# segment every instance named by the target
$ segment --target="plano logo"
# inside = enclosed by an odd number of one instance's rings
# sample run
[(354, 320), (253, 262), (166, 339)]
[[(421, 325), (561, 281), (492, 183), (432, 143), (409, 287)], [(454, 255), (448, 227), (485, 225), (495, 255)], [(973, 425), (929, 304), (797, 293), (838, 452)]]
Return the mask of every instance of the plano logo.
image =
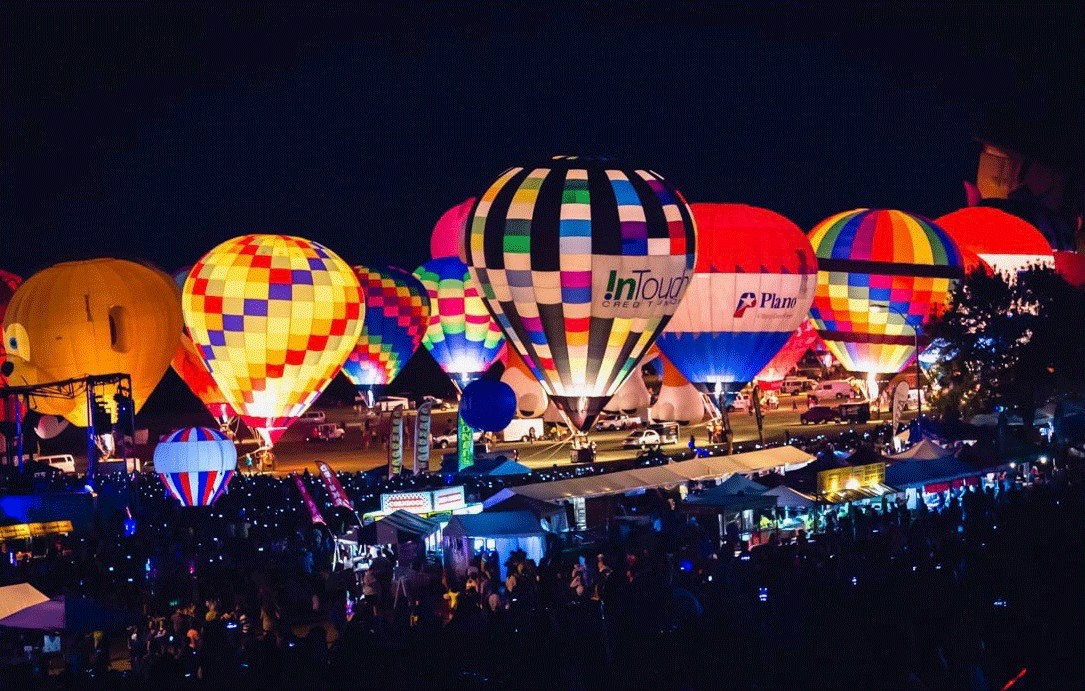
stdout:
[(755, 293), (751, 292), (746, 292), (741, 295), (734, 314), (735, 319), (743, 316), (746, 310), (750, 308), (756, 307), (757, 297)]
[(603, 297), (603, 306), (624, 307), (638, 307), (642, 305), (663, 305), (676, 304), (683, 295), (690, 281), (690, 275), (684, 272), (680, 275), (662, 278), (654, 277), (651, 269), (638, 269), (630, 271), (631, 276), (621, 278), (614, 269), (609, 272), (606, 288)]
[(758, 308), (768, 310), (793, 309), (797, 306), (797, 298), (781, 296), (773, 292), (762, 292), (759, 299), (757, 294), (753, 292), (746, 292), (741, 295), (734, 314), (734, 318), (742, 318), (748, 309)]

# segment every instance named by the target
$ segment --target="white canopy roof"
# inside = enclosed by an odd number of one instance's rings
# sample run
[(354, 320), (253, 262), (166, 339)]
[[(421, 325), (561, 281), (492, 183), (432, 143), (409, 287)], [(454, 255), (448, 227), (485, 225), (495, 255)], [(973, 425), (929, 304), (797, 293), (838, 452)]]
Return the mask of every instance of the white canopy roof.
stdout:
[(660, 487), (672, 487), (691, 480), (719, 479), (736, 473), (743, 474), (783, 468), (799, 467), (813, 460), (812, 456), (793, 446), (782, 446), (728, 456), (697, 458), (665, 465), (635, 469), (591, 476), (514, 487), (503, 490), (485, 503), (493, 506), (493, 499), (504, 493), (499, 501), (515, 493), (542, 501), (558, 501), (579, 497), (591, 497), (618, 494)]

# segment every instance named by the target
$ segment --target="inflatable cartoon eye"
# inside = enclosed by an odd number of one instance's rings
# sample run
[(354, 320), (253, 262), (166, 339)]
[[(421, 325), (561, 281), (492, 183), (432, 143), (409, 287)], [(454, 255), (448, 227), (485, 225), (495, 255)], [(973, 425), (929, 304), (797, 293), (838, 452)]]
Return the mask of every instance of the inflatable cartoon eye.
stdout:
[(30, 356), (29, 347), (29, 340), (25, 328), (20, 324), (11, 324), (4, 330), (4, 345), (8, 353), (19, 357), (25, 360), (29, 360)]

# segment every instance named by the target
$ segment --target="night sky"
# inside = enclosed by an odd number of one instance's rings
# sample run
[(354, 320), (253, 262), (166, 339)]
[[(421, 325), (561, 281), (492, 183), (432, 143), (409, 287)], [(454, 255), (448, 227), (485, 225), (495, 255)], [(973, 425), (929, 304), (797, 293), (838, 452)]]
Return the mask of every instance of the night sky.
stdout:
[(642, 7), (582, 2), (514, 5), (401, 5), (331, 14), (248, 6), (220, 9), (211, 4), (7, 3), (0, 8), (3, 183), (0, 216), (0, 266), (24, 275), (61, 259), (110, 255), (151, 259), (169, 271), (193, 262), (219, 241), (246, 232), (285, 232), (321, 241), (353, 264), (384, 259), (410, 269), (428, 258), (428, 233), (443, 210), (485, 188), (505, 167), (558, 153), (607, 154), (655, 169), (675, 183), (690, 201), (736, 201), (772, 208), (807, 228), (831, 213), (859, 206), (896, 207), (935, 217), (965, 204), (961, 180), (974, 179), (981, 132), (994, 131), (1058, 151), (1077, 150), (1084, 121), (1083, 3), (998, 5), (964, 3), (894, 4), (847, 10), (758, 2), (752, 7), (667, 3)]

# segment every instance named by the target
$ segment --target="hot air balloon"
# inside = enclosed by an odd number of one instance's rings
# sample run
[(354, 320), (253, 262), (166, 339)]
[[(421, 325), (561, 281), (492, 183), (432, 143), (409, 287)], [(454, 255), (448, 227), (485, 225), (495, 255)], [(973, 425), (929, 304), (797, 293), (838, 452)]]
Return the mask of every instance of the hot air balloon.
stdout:
[(195, 427), (178, 430), (166, 437), (154, 449), (154, 467), (169, 493), (185, 507), (210, 506), (224, 492), (236, 470), (237, 456), (235, 445), (218, 431), (203, 427)]
[(916, 332), (934, 311), (943, 307), (953, 283), (963, 275), (962, 255), (949, 234), (931, 221), (899, 211), (859, 209), (835, 215), (818, 224), (808, 235), (817, 254), (819, 267), (817, 290), (810, 316), (820, 336), (843, 367), (851, 372), (894, 373), (901, 371), (915, 354)]
[(346, 361), (361, 332), (364, 309), (359, 283), (352, 269), (339, 256), (316, 242), (285, 235), (245, 235), (226, 241), (210, 251), (193, 268), (184, 286), (182, 304), (187, 326), (204, 361), (228, 402), (251, 429), (258, 433), (266, 446), (271, 446), (297, 417), (304, 413)]
[(343, 367), (344, 374), (368, 398), (368, 404), (372, 406), (379, 389), (387, 385), (396, 377), (419, 346), (429, 323), (430, 303), (426, 288), (411, 274), (395, 267), (371, 268), (356, 266), (354, 270), (360, 284), (366, 307), (361, 335)]
[(802, 323), (794, 332), (777, 354), (765, 366), (757, 376), (758, 383), (764, 388), (777, 389), (782, 381), (791, 371), (808, 351), (821, 345), (821, 340), (810, 319), (804, 319)]
[(966, 249), (975, 254), (995, 271), (1008, 273), (1012, 276), (1031, 265), (1042, 266), (1053, 266), (1054, 260), (1050, 246), (1042, 234), (1032, 225), (1016, 216), (996, 209), (982, 206), (961, 209), (936, 219), (935, 223), (950, 235), (963, 253)]
[[(178, 346), (182, 324), (177, 289), (164, 273), (133, 262), (113, 258), (60, 263), (37, 273), (22, 284), (11, 299), (4, 317), (4, 340), (8, 360), (1, 368), (12, 385), (32, 385), (92, 375), (127, 373), (131, 378), (135, 411), (139, 410), (160, 380)], [(32, 404), (39, 413), (63, 416), (77, 426), (88, 426), (86, 400), (33, 397)], [(112, 410), (114, 401), (106, 396), (106, 407)]]
[(695, 423), (702, 420), (705, 413), (703, 396), (663, 354), (659, 357), (663, 367), (663, 380), (657, 400), (650, 409), (651, 419), (657, 421), (679, 422), (683, 424)]
[(635, 415), (637, 411), (648, 407), (651, 403), (651, 396), (645, 384), (643, 374), (643, 366), (649, 360), (657, 358), (660, 353), (653, 347), (633, 369), (619, 388), (603, 408), (607, 412), (619, 412), (629, 415)]
[(517, 416), (524, 418), (541, 417), (548, 407), (549, 400), (541, 385), (527, 367), (522, 358), (515, 350), (506, 348), (505, 369), (500, 379), (512, 388), (517, 398)]
[[(193, 342), (188, 327), (183, 326), (179, 346), (171, 361), (171, 366), (175, 372), (204, 405), (221, 426), (228, 426), (237, 415), (219, 388), (203, 360), (199, 350)], [(175, 273), (172, 277), (182, 291), (184, 283), (190, 272), (191, 266)]]
[(466, 263), (465, 240), (467, 222), (476, 199), (472, 197), (446, 211), (438, 221), (434, 228), (430, 242), (431, 258), (436, 259), (447, 257), (456, 257)]
[(454, 256), (428, 261), (413, 272), (427, 290), (431, 305), (429, 325), (422, 342), (440, 366), (460, 389), (489, 368), (497, 358), (504, 343), (504, 338), (479, 296), (477, 285), (471, 278), (466, 265)]
[(692, 204), (692, 210), (698, 226), (697, 271), (685, 299), (658, 341), (659, 348), (689, 381), (718, 397), (739, 390), (754, 378), (777, 353), (806, 318), (815, 291), (817, 266), (814, 252), (802, 231), (785, 217), (768, 210), (737, 204)]
[(503, 173), (478, 200), (469, 223), (467, 259), (488, 307), (513, 347), (518, 351), (551, 398), (578, 430), (586, 431), (670, 319), (689, 286), (695, 260), (696, 230), (690, 210), (676, 189), (654, 172), (630, 167), (602, 158), (556, 157), (540, 165), (511, 168)]
[(1060, 274), (1067, 282), (1076, 287), (1085, 287), (1085, 254), (1067, 251), (1054, 251), (1054, 264), (1056, 272)]
[(34, 428), (35, 433), (39, 438), (44, 440), (51, 439), (57, 436), (67, 428), (69, 424), (68, 420), (59, 416), (47, 415), (41, 415)]

